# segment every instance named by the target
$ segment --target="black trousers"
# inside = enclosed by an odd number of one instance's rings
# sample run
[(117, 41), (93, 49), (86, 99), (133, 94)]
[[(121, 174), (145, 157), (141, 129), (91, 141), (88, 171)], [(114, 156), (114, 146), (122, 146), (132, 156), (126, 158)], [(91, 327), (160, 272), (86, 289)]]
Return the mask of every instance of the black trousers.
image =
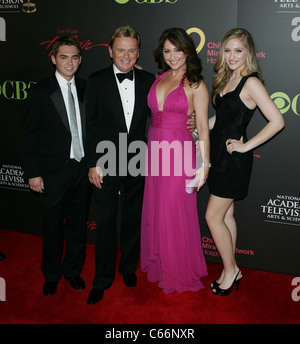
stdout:
[(144, 184), (144, 177), (139, 176), (137, 177), (128, 176), (124, 177), (112, 176), (105, 176), (103, 182), (102, 189), (93, 188), (98, 211), (98, 217), (95, 242), (95, 275), (93, 283), (93, 288), (108, 289), (111, 285), (115, 277), (116, 263), (117, 235), (117, 219), (119, 199), (120, 199), (121, 211), (120, 245), (121, 253), (121, 258), (118, 267), (119, 273), (123, 275), (134, 272), (138, 267), (140, 247), (140, 238), (141, 218)]
[[(41, 268), (46, 281), (51, 281), (57, 283), (63, 274), (67, 278), (79, 276), (84, 264), (85, 259), (86, 241), (86, 226), (89, 206), (90, 192), (86, 164), (83, 158), (80, 163), (71, 159), (67, 164), (63, 179), (65, 180), (63, 184), (57, 183), (57, 188), (53, 187), (47, 187), (47, 178), (45, 178), (45, 188), (44, 192), (41, 196), (41, 202), (43, 210), (44, 219), (43, 232), (43, 251)], [(53, 185), (53, 180), (48, 184)]]

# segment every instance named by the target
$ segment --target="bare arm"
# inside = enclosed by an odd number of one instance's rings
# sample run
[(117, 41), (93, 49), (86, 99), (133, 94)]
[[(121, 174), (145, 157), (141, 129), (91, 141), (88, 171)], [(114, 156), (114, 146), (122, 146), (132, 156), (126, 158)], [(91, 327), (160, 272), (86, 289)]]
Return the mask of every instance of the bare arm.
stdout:
[(200, 182), (197, 189), (198, 191), (205, 183), (208, 176), (209, 171), (210, 159), (210, 149), (209, 128), (208, 117), (209, 97), (209, 93), (207, 88), (204, 82), (202, 81), (199, 86), (194, 92), (194, 99), (193, 97), (195, 111), (196, 115), (196, 124), (199, 137), (200, 151), (203, 163), (205, 163), (195, 172), (200, 175)]
[(231, 144), (227, 141), (226, 143), (228, 152), (231, 153), (235, 151), (242, 153), (244, 153), (264, 143), (271, 138), (277, 133), (284, 128), (284, 121), (283, 117), (278, 109), (270, 97), (262, 83), (256, 78), (249, 78), (245, 85), (245, 91), (243, 90), (241, 94), (241, 98), (248, 107), (253, 107), (258, 106), (261, 111), (264, 115), (268, 121), (265, 127), (261, 130), (252, 138), (244, 144), (242, 140), (231, 140)]

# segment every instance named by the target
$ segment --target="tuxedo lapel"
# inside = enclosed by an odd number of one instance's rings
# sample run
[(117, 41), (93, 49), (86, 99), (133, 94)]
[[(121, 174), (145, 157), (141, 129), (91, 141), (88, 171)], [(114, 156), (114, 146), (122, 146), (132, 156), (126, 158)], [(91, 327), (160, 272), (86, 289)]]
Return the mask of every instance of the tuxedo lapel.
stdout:
[(62, 121), (69, 132), (70, 132), (69, 122), (68, 120), (66, 108), (61, 90), (55, 76), (50, 80), (50, 86), (51, 92), (50, 97)]
[[(135, 130), (134, 129), (136, 124), (138, 123), (139, 117), (141, 114), (141, 110), (143, 107), (145, 94), (143, 94), (144, 92), (144, 84), (140, 74), (138, 70), (134, 68), (135, 72), (135, 80), (135, 101), (132, 119), (129, 132), (130, 133)], [(144, 115), (144, 113), (142, 110), (142, 115)]]
[(84, 93), (84, 87), (81, 87), (81, 85), (77, 79), (75, 79), (75, 81), (77, 93), (78, 100), (80, 113), (81, 121), (82, 133), (83, 139), (85, 139), (86, 131), (86, 119), (85, 112)]
[(108, 99), (112, 102), (111, 106), (112, 112), (113, 110), (116, 115), (117, 119), (122, 128), (126, 131), (127, 131), (126, 123), (125, 118), (122, 102), (117, 83), (113, 69), (112, 65), (108, 70), (108, 75), (106, 85), (107, 83), (107, 88), (109, 93), (109, 97)]

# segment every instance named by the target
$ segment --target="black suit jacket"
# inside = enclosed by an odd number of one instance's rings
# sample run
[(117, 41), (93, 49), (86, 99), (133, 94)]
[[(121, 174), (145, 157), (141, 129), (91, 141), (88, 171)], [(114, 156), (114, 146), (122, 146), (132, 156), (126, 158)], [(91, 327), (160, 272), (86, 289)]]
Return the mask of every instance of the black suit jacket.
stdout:
[(135, 78), (135, 103), (133, 115), (129, 133), (127, 133), (127, 129), (121, 100), (112, 65), (103, 70), (97, 72), (91, 75), (88, 80), (86, 90), (86, 109), (87, 127), (86, 154), (89, 167), (95, 167), (101, 154), (96, 154), (96, 148), (98, 143), (104, 140), (113, 142), (117, 150), (117, 160), (118, 162), (119, 134), (122, 133), (127, 134), (127, 147), (132, 142), (136, 140), (146, 141), (146, 131), (147, 115), (151, 115), (147, 103), (147, 96), (151, 86), (154, 81), (154, 75), (148, 72), (134, 68)]
[[(71, 134), (68, 121), (66, 109), (62, 93), (55, 75), (37, 84), (30, 89), (26, 102), (25, 109), (22, 120), (23, 130), (23, 154), (25, 177), (30, 178), (41, 176), (49, 187), (59, 188), (63, 182), (65, 177), (66, 165), (69, 161), (71, 145)], [(84, 96), (86, 81), (76, 77), (75, 82), (77, 91), (82, 123), (83, 140), (85, 136), (85, 115)]]

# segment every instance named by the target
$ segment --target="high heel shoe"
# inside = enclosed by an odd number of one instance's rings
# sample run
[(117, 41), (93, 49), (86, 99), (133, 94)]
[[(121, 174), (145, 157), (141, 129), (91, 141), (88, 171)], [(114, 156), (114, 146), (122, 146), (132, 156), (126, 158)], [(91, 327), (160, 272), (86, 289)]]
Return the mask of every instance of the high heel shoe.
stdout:
[(218, 286), (213, 290), (213, 294), (215, 295), (222, 296), (226, 296), (230, 295), (231, 291), (235, 284), (237, 287), (237, 291), (241, 278), (242, 280), (242, 277), (238, 279), (237, 279), (240, 273), (240, 270), (239, 270), (231, 286), (227, 289), (223, 289)]
[(215, 289), (220, 286), (220, 283), (216, 281), (215, 281), (211, 283), (210, 287), (211, 289)]

